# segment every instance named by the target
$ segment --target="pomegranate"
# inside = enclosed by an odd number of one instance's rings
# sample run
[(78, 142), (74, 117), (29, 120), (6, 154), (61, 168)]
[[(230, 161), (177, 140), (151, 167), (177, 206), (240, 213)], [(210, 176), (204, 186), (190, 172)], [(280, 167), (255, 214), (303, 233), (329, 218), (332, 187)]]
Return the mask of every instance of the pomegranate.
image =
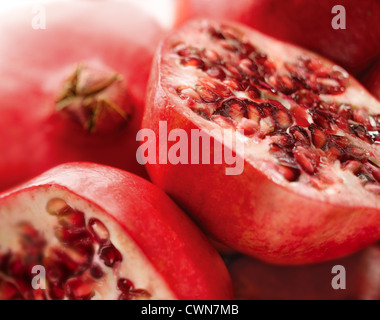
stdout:
[[(176, 142), (169, 142), (163, 149), (158, 142), (153, 159), (148, 159), (147, 169), (153, 182), (162, 188), (190, 213), (211, 236), (234, 249), (272, 263), (285, 264), (303, 264), (341, 257), (373, 243), (380, 237), (380, 148), (380, 103), (343, 69), (320, 56), (306, 50), (278, 41), (240, 24), (201, 20), (188, 23), (168, 37), (159, 48), (152, 68), (143, 127), (152, 130), (161, 139), (160, 121), (166, 124), (168, 133), (179, 128), (191, 138), (193, 130), (202, 130), (202, 136), (210, 139), (210, 155), (216, 154), (222, 144), (225, 151), (245, 161), (243, 173), (229, 174), (230, 164), (185, 162), (173, 163), (160, 161), (160, 154), (169, 153)], [(234, 129), (236, 133), (235, 144), (230, 141)], [(141, 148), (150, 151), (146, 139)], [(218, 129), (225, 129), (226, 135), (218, 134)]]
[(380, 60), (373, 65), (365, 74), (362, 80), (362, 81), (368, 90), (380, 101)]
[(245, 256), (241, 256), (232, 261), (228, 266), (234, 285), (235, 298), (240, 300), (261, 299), (292, 300), (340, 300), (344, 299), (353, 300), (378, 300), (380, 296), (380, 271), (379, 267), (380, 259), (380, 249), (377, 245), (373, 245), (354, 255), (336, 260), (305, 266), (280, 266), (270, 265), (255, 259)]
[[(232, 285), (226, 268), (221, 258), (205, 237), (174, 203), (162, 191), (142, 178), (115, 168), (89, 163), (70, 163), (56, 167), (27, 183), (0, 196), (0, 299), (120, 299), (124, 300), (147, 299), (230, 299), (232, 294)], [(45, 288), (32, 287), (35, 265), (45, 269)]]
[[(122, 168), (147, 177), (144, 167), (137, 163), (135, 154), (137, 146), (136, 133), (140, 126), (143, 110), (143, 99), (155, 46), (163, 32), (153, 18), (128, 3), (81, 1), (38, 5), (34, 3), (2, 14), (0, 18), (0, 72), (2, 79), (0, 87), (0, 190), (19, 183), (63, 162), (74, 161), (90, 161)], [(45, 27), (42, 23), (46, 18), (46, 29), (37, 29)]]
[[(177, 24), (189, 19), (199, 17), (234, 20), (248, 25), (277, 38), (294, 43), (315, 51), (335, 61), (352, 72), (358, 72), (370, 64), (376, 57), (380, 56), (380, 45), (378, 41), (380, 34), (380, 3), (376, 0), (353, 1), (349, 0), (325, 0), (321, 1), (317, 0), (302, 1), (298, 0), (283, 1), (279, 0), (239, 0), (235, 1), (223, 0), (179, 0)], [(340, 18), (345, 14), (345, 29), (333, 29), (332, 24), (334, 17)], [(344, 6), (345, 13), (341, 11), (342, 7), (337, 7), (340, 11), (333, 11), (334, 6)], [(343, 25), (342, 19), (340, 19), (339, 24)]]

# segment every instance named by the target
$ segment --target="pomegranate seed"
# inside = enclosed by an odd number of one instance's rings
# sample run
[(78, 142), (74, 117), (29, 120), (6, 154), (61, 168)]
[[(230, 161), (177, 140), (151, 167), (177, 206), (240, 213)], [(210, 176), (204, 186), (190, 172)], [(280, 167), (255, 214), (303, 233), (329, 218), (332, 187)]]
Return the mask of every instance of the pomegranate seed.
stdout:
[(229, 118), (225, 117), (221, 115), (212, 115), (211, 118), (211, 120), (220, 126), (225, 129), (236, 129), (234, 122)]
[(292, 182), (297, 181), (300, 175), (300, 173), (299, 169), (294, 168), (281, 165), (279, 165), (278, 169), (279, 173), (283, 176), (290, 182)]
[(104, 274), (100, 266), (99, 266), (95, 264), (95, 265), (92, 266), (90, 270), (90, 273), (93, 278), (98, 279), (102, 278)]
[(188, 87), (186, 88), (179, 88), (177, 91), (180, 98), (184, 100), (184, 99), (188, 99), (190, 98), (196, 102), (200, 103), (202, 100), (199, 95), (194, 89)]
[(196, 90), (199, 95), (202, 99), (203, 101), (208, 103), (217, 102), (220, 98), (220, 97), (211, 91), (206, 88), (202, 87), (198, 87)]
[(239, 67), (242, 72), (249, 76), (255, 76), (257, 73), (257, 68), (250, 59), (242, 59), (239, 64)]
[(65, 296), (65, 292), (63, 288), (64, 287), (62, 287), (58, 285), (52, 284), (50, 283), (49, 285), (48, 294), (50, 298), (50, 299), (55, 300), (63, 300)]
[(184, 43), (180, 43), (182, 44), (178, 44), (174, 49), (174, 52), (180, 56), (183, 57), (188, 57), (192, 55), (197, 55), (198, 51), (198, 49), (191, 47), (186, 46)]
[(312, 141), (315, 147), (318, 148), (322, 149), (326, 144), (328, 140), (328, 139), (322, 130), (318, 128), (318, 127), (314, 125), (310, 125), (309, 130), (310, 128), (312, 139)]
[(260, 107), (258, 105), (251, 103), (247, 103), (247, 114), (249, 119), (255, 121), (253, 122), (259, 123), (260, 120), (263, 115), (263, 114)]
[(77, 211), (72, 210), (71, 212), (64, 215), (59, 216), (58, 219), (59, 224), (64, 227), (75, 227), (79, 228), (85, 226), (85, 217), (83, 212)]
[(229, 65), (226, 66), (226, 68), (229, 72), (231, 76), (232, 77), (238, 80), (241, 80), (242, 79), (242, 75), (240, 71), (234, 66), (229, 64)]
[(104, 224), (99, 220), (95, 218), (91, 218), (88, 223), (88, 226), (90, 231), (95, 237), (98, 243), (101, 244), (105, 243), (109, 241), (110, 235), (108, 230)]
[(289, 130), (293, 137), (295, 141), (303, 145), (305, 145), (309, 146), (310, 144), (310, 138), (308, 133), (306, 130), (299, 126), (293, 126)]
[(270, 145), (270, 149), (269, 150), (270, 154), (276, 158), (279, 164), (280, 164), (287, 167), (298, 168), (297, 164), (294, 160), (293, 155), (287, 148), (277, 144), (274, 143)]
[(222, 80), (224, 80), (226, 76), (225, 73), (222, 68), (215, 66), (213, 66), (207, 70), (207, 74), (212, 77), (215, 78)]
[(224, 101), (220, 108), (217, 110), (215, 114), (219, 114), (225, 117), (229, 117), (233, 119), (233, 120), (240, 121), (243, 117), (248, 118), (247, 108), (246, 104), (244, 100), (234, 99), (229, 99), (231, 100)]
[(55, 233), (56, 236), (62, 243), (67, 244), (73, 246), (80, 246), (85, 247), (91, 245), (92, 245), (91, 235), (88, 230), (84, 228), (68, 227), (61, 227), (63, 228), (58, 228)]
[(92, 259), (92, 255), (88, 256), (85, 252), (77, 248), (73, 249), (73, 248), (62, 247), (60, 248), (53, 248), (50, 254), (54, 255), (54, 261), (60, 261), (66, 268), (70, 270), (70, 272), (75, 273), (87, 269)]
[(205, 63), (200, 58), (194, 57), (188, 57), (181, 59), (181, 64), (186, 67), (195, 67), (199, 69), (205, 69)]
[(215, 51), (211, 49), (204, 49), (202, 52), (202, 56), (207, 60), (213, 63), (218, 63), (221, 59), (218, 53)]
[(305, 170), (307, 173), (312, 174), (314, 173), (319, 161), (319, 157), (312, 152), (312, 151), (305, 148), (301, 146), (297, 146), (293, 152), (295, 158), (298, 163), (299, 163), (303, 170)]
[(223, 84), (217, 81), (210, 79), (206, 78), (202, 78), (199, 82), (203, 88), (207, 89), (208, 90), (221, 97), (229, 97), (231, 94), (231, 92), (229, 88)]
[(35, 300), (45, 300), (47, 299), (45, 294), (43, 290), (41, 289), (36, 289), (38, 290), (33, 290), (32, 295), (32, 299)]
[(369, 116), (367, 112), (363, 109), (355, 109), (353, 112), (353, 120), (365, 126), (366, 127), (370, 127), (371, 125), (369, 118)]
[(89, 300), (96, 294), (93, 290), (93, 283), (87, 279), (81, 278), (74, 278), (69, 280), (68, 280), (65, 285), (65, 294), (70, 298), (68, 299), (83, 300)]
[(215, 28), (210, 26), (208, 32), (211, 38), (217, 39), (221, 40), (219, 39), (225, 39), (225, 37), (220, 30), (218, 30)]
[(314, 123), (318, 125), (320, 127), (324, 129), (331, 129), (331, 121), (332, 120), (328, 119), (328, 116), (322, 113), (318, 112), (314, 112), (312, 116)]
[(343, 157), (345, 153), (344, 152), (338, 145), (333, 142), (328, 142), (326, 153), (325, 153), (327, 158), (333, 161), (338, 160), (339, 160)]
[(292, 149), (294, 145), (294, 141), (292, 137), (288, 134), (283, 132), (278, 132), (271, 135), (271, 138), (274, 144), (279, 146), (290, 150)]
[(291, 108), (290, 111), (291, 114), (295, 120), (295, 121), (298, 126), (305, 127), (309, 126), (308, 114), (305, 108), (297, 105)]
[(339, 107), (339, 111), (338, 111), (341, 116), (348, 120), (353, 118), (353, 113), (352, 108), (348, 105), (343, 104)]
[(71, 212), (73, 210), (72, 209), (63, 199), (55, 198), (48, 201), (46, 208), (47, 212), (52, 215), (57, 215), (57, 216), (66, 214)]
[(307, 90), (300, 90), (292, 94), (292, 98), (299, 104), (306, 107), (311, 107), (315, 102), (319, 101), (319, 96)]
[[(244, 42), (240, 45), (242, 53), (249, 55), (253, 53), (254, 54), (256, 53), (256, 49), (251, 43), (247, 42)], [(236, 36), (234, 36), (233, 39), (236, 39)]]
[(280, 75), (282, 76), (273, 76), (269, 78), (269, 83), (278, 91), (283, 93), (287, 95), (291, 95), (292, 94), (299, 89), (299, 85), (292, 80), (289, 76), (285, 75)]
[(261, 92), (256, 87), (252, 86), (248, 86), (246, 90), (245, 91), (245, 92), (250, 99), (256, 99), (261, 97)]
[(292, 124), (293, 120), (291, 116), (286, 109), (278, 109), (273, 112), (273, 117), (276, 122), (277, 125), (280, 129), (285, 130)]
[(223, 48), (229, 51), (236, 52), (240, 51), (238, 50), (240, 49), (235, 46), (235, 45), (230, 42), (226, 40), (220, 40), (218, 41), (218, 45), (219, 45)]
[(0, 279), (0, 300), (13, 300), (22, 299), (23, 297), (22, 295), (14, 285), (8, 282), (6, 282)]
[(113, 267), (116, 263), (122, 261), (122, 257), (120, 252), (110, 243), (111, 244), (104, 245), (99, 248), (99, 253), (98, 251), (99, 256), (103, 261), (105, 265), (109, 267)]
[(129, 293), (131, 289), (135, 289), (134, 288), (133, 282), (128, 279), (122, 278), (120, 278), (117, 283), (118, 288), (124, 293)]
[(243, 90), (242, 86), (239, 82), (232, 79), (226, 79), (222, 82), (229, 87), (234, 90), (239, 91)]

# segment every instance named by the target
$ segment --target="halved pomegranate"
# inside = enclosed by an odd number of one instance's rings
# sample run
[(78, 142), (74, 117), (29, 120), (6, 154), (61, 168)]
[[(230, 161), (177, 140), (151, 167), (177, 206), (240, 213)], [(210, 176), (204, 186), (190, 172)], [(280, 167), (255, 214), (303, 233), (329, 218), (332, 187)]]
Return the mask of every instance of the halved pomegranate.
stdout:
[(378, 245), (373, 245), (357, 253), (344, 258), (321, 263), (304, 266), (278, 266), (267, 264), (261, 261), (245, 256), (236, 257), (228, 266), (234, 286), (235, 298), (241, 300), (257, 300), (261, 299), (282, 300), (340, 300), (344, 299), (351, 300), (380, 300), (380, 249)]
[[(313, 53), (271, 38), (239, 24), (201, 20), (191, 22), (169, 36), (159, 48), (152, 70), (143, 127), (153, 129), (159, 138), (160, 121), (167, 121), (167, 131), (183, 128), (190, 139), (192, 129), (201, 129), (205, 137), (211, 137), (211, 162), (221, 144), (240, 159), (244, 158), (244, 172), (239, 175), (226, 175), (227, 164), (202, 164), (202, 156), (199, 164), (160, 164), (160, 154), (167, 152), (175, 142), (169, 142), (167, 149), (157, 147), (157, 157), (147, 165), (152, 181), (164, 189), (184, 208), (216, 239), (237, 250), (274, 263), (289, 264), (311, 263), (344, 256), (374, 242), (380, 237), (380, 104), (359, 83), (340, 67)], [(218, 129), (243, 129), (245, 134), (235, 131), (239, 144), (244, 146), (244, 151), (232, 143), (228, 135), (217, 134)]]
[[(0, 73), (1, 77), (0, 92), (0, 190), (29, 179), (58, 164), (70, 161), (90, 161), (115, 166), (147, 177), (143, 167), (137, 163), (135, 155), (137, 147), (136, 133), (140, 126), (143, 111), (145, 91), (155, 47), (163, 33), (162, 28), (149, 15), (130, 4), (105, 1), (71, 1), (64, 3), (60, 2), (24, 5), (0, 15)], [(46, 29), (38, 29), (43, 21), (47, 22)]]
[[(274, 37), (302, 46), (332, 59), (352, 72), (358, 72), (362, 70), (380, 55), (380, 44), (378, 40), (380, 36), (380, 2), (376, 0), (355, 1), (351, 0), (310, 0), (306, 1), (294, 0), (283, 1), (279, 0), (179, 0), (177, 19), (177, 24), (190, 19), (205, 18), (238, 21)], [(332, 21), (338, 22), (343, 28), (343, 19), (345, 19), (345, 29), (333, 29)]]
[[(91, 163), (70, 163), (54, 168), (24, 185), (0, 196), (0, 299), (120, 299), (124, 300), (147, 299), (229, 299), (232, 295), (231, 281), (223, 261), (204, 236), (164, 192), (142, 178), (118, 169)], [(34, 277), (41, 274), (32, 270), (36, 266), (44, 268), (45, 276), (32, 285)], [(44, 282), (45, 288), (38, 288)]]

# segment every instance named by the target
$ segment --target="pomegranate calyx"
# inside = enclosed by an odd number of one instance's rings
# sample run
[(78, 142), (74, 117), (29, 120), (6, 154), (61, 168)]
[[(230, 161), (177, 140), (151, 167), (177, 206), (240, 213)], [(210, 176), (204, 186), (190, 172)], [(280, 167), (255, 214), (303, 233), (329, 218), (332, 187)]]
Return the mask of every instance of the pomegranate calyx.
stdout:
[(108, 133), (118, 130), (126, 124), (131, 114), (132, 109), (130, 104), (125, 82), (121, 75), (104, 67), (101, 68), (90, 65), (79, 64), (72, 75), (64, 82), (62, 91), (57, 100), (56, 105), (57, 110), (67, 113), (82, 125), (84, 130), (91, 133)]

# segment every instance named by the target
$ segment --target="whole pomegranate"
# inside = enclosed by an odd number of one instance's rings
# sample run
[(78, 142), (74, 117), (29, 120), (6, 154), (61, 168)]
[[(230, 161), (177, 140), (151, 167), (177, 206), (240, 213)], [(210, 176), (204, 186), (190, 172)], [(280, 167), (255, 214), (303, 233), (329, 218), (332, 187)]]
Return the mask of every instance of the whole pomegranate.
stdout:
[(161, 27), (147, 14), (130, 4), (105, 1), (69, 1), (26, 5), (1, 14), (0, 21), (0, 144), (0, 190), (19, 183), (63, 162), (74, 161), (91, 161), (119, 167), (143, 176), (147, 176), (143, 167), (136, 162), (136, 133), (140, 126), (143, 110), (143, 99), (155, 46), (163, 33)]
[[(190, 213), (211, 236), (234, 249), (272, 263), (285, 264), (299, 264), (316, 262), (341, 257), (373, 243), (380, 237), (380, 132), (380, 103), (342, 68), (311, 52), (271, 38), (240, 24), (205, 20), (189, 22), (164, 40), (158, 49), (151, 73), (143, 127), (152, 130), (156, 139), (140, 137), (143, 142), (141, 148), (152, 181), (162, 188)], [(224, 154), (224, 161), (212, 161), (221, 149)], [(239, 164), (243, 163), (242, 171), (236, 170)], [(188, 147), (181, 147), (185, 141)]]
[[(376, 57), (380, 56), (380, 44), (378, 40), (380, 36), (380, 2), (376, 0), (366, 0), (362, 1), (352, 0), (310, 0), (306, 1), (298, 0), (283, 1), (279, 0), (238, 0), (234, 1), (224, 0), (179, 0), (178, 11), (178, 23), (197, 17), (234, 20), (248, 25), (277, 38), (294, 43), (315, 51), (333, 60), (353, 72), (358, 72), (370, 64)], [(340, 24), (345, 29), (334, 29), (332, 25), (333, 20)]]
[[(142, 178), (115, 168), (89, 163), (70, 163), (56, 167), (27, 183), (0, 196), (0, 299), (73, 299), (77, 300), (104, 299), (136, 300), (143, 299), (229, 299), (233, 296), (230, 277), (221, 258), (208, 242), (206, 238), (164, 192)], [(43, 271), (43, 276), (37, 284), (34, 278)]]

